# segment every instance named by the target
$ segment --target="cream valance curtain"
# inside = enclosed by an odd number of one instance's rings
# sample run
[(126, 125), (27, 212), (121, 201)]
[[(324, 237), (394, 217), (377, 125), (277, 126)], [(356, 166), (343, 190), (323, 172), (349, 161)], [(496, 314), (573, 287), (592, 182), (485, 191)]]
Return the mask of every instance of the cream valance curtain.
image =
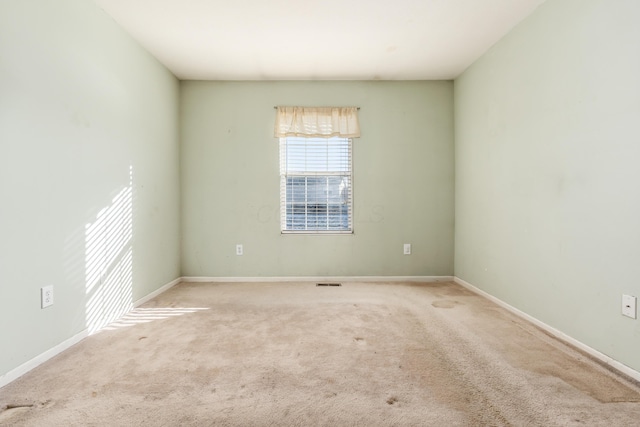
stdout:
[(275, 137), (321, 137), (325, 138), (337, 136), (347, 138), (351, 138), (360, 137), (360, 130), (358, 118), (358, 107), (277, 107), (275, 130)]

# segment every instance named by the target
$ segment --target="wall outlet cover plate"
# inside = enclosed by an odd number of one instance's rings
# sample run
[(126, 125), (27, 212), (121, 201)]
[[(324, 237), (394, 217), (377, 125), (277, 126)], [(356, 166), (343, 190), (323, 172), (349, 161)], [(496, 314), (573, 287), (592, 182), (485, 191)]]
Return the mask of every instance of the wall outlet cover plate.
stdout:
[(50, 306), (53, 305), (53, 287), (51, 284), (50, 286), (46, 286), (41, 288), (41, 308), (45, 308)]
[(627, 295), (622, 295), (622, 314), (633, 319), (637, 319), (637, 300), (635, 296)]

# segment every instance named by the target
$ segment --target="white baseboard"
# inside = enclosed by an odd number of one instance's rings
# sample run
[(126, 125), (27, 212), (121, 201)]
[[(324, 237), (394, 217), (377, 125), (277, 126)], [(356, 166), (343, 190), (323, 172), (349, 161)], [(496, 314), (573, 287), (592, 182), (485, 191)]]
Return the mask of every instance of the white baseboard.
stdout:
[(177, 278), (158, 289), (143, 297), (133, 303), (133, 309), (143, 304), (161, 294), (174, 286), (182, 281), (182, 278)]
[(454, 276), (307, 276), (293, 277), (289, 276), (283, 277), (207, 277), (185, 276), (180, 279), (185, 282), (203, 283), (206, 282), (226, 283), (249, 282), (311, 282), (324, 281), (347, 282), (391, 282), (395, 281), (416, 282), (442, 282), (453, 281)]
[[(89, 335), (88, 329), (86, 329), (75, 335), (26, 362), (14, 369), (1, 376), (0, 377), (0, 388), (6, 385), (35, 368), (84, 339)], [(135, 308), (169, 289), (182, 281), (182, 278), (177, 278), (153, 292), (133, 303), (132, 307)]]
[(57, 345), (44, 352), (3, 375), (0, 378), (0, 388), (6, 385), (40, 365), (67, 349), (79, 342), (83, 339), (88, 336), (88, 330), (85, 329)]
[(568, 335), (525, 313), (503, 301), (463, 280), (456, 276), (454, 282), (473, 292), (482, 296), (542, 329), (557, 338), (577, 348), (612, 368), (640, 382), (640, 373), (632, 368), (608, 356)]

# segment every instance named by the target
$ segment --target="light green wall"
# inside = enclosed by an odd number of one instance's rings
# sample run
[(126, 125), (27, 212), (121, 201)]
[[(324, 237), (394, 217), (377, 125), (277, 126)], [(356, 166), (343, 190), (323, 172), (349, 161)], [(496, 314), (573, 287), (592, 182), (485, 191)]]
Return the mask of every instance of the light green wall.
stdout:
[[(96, 323), (105, 321), (109, 315), (179, 276), (179, 216), (178, 81), (164, 68), (145, 52), (90, 0), (4, 0), (0, 2), (0, 328), (0, 376)], [(54, 285), (54, 306), (40, 309), (40, 286)]]
[[(182, 176), (182, 273), (187, 276), (374, 276), (451, 275), (453, 271), (453, 129), (452, 82), (185, 82), (181, 82)], [(354, 235), (322, 236), (281, 235), (279, 225), (279, 189), (278, 140), (273, 137), (275, 105), (360, 105), (362, 137), (354, 140)], [(402, 243), (413, 243), (413, 254), (407, 257), (402, 254)], [(235, 256), (236, 243), (244, 244), (244, 256)]]
[(455, 274), (459, 277), (628, 366), (640, 371), (640, 321), (621, 316), (621, 294), (640, 295), (640, 97), (640, 3), (636, 0), (549, 0), (455, 81), (456, 193)]

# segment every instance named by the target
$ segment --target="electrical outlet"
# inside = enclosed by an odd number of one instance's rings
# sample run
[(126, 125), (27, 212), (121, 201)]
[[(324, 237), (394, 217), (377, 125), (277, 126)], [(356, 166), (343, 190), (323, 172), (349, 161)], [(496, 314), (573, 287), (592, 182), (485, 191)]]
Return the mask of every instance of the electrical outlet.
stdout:
[(404, 246), (404, 255), (410, 255), (411, 253), (411, 244), (407, 243), (405, 243)]
[(636, 310), (637, 300), (635, 296), (626, 295), (622, 295), (622, 314), (633, 319), (637, 318)]
[(53, 305), (54, 301), (53, 291), (53, 287), (51, 284), (50, 286), (46, 286), (41, 288), (41, 308), (45, 308), (49, 306)]
[(239, 255), (243, 255), (243, 245), (241, 244), (237, 244), (236, 247), (236, 255), (241, 256)]

